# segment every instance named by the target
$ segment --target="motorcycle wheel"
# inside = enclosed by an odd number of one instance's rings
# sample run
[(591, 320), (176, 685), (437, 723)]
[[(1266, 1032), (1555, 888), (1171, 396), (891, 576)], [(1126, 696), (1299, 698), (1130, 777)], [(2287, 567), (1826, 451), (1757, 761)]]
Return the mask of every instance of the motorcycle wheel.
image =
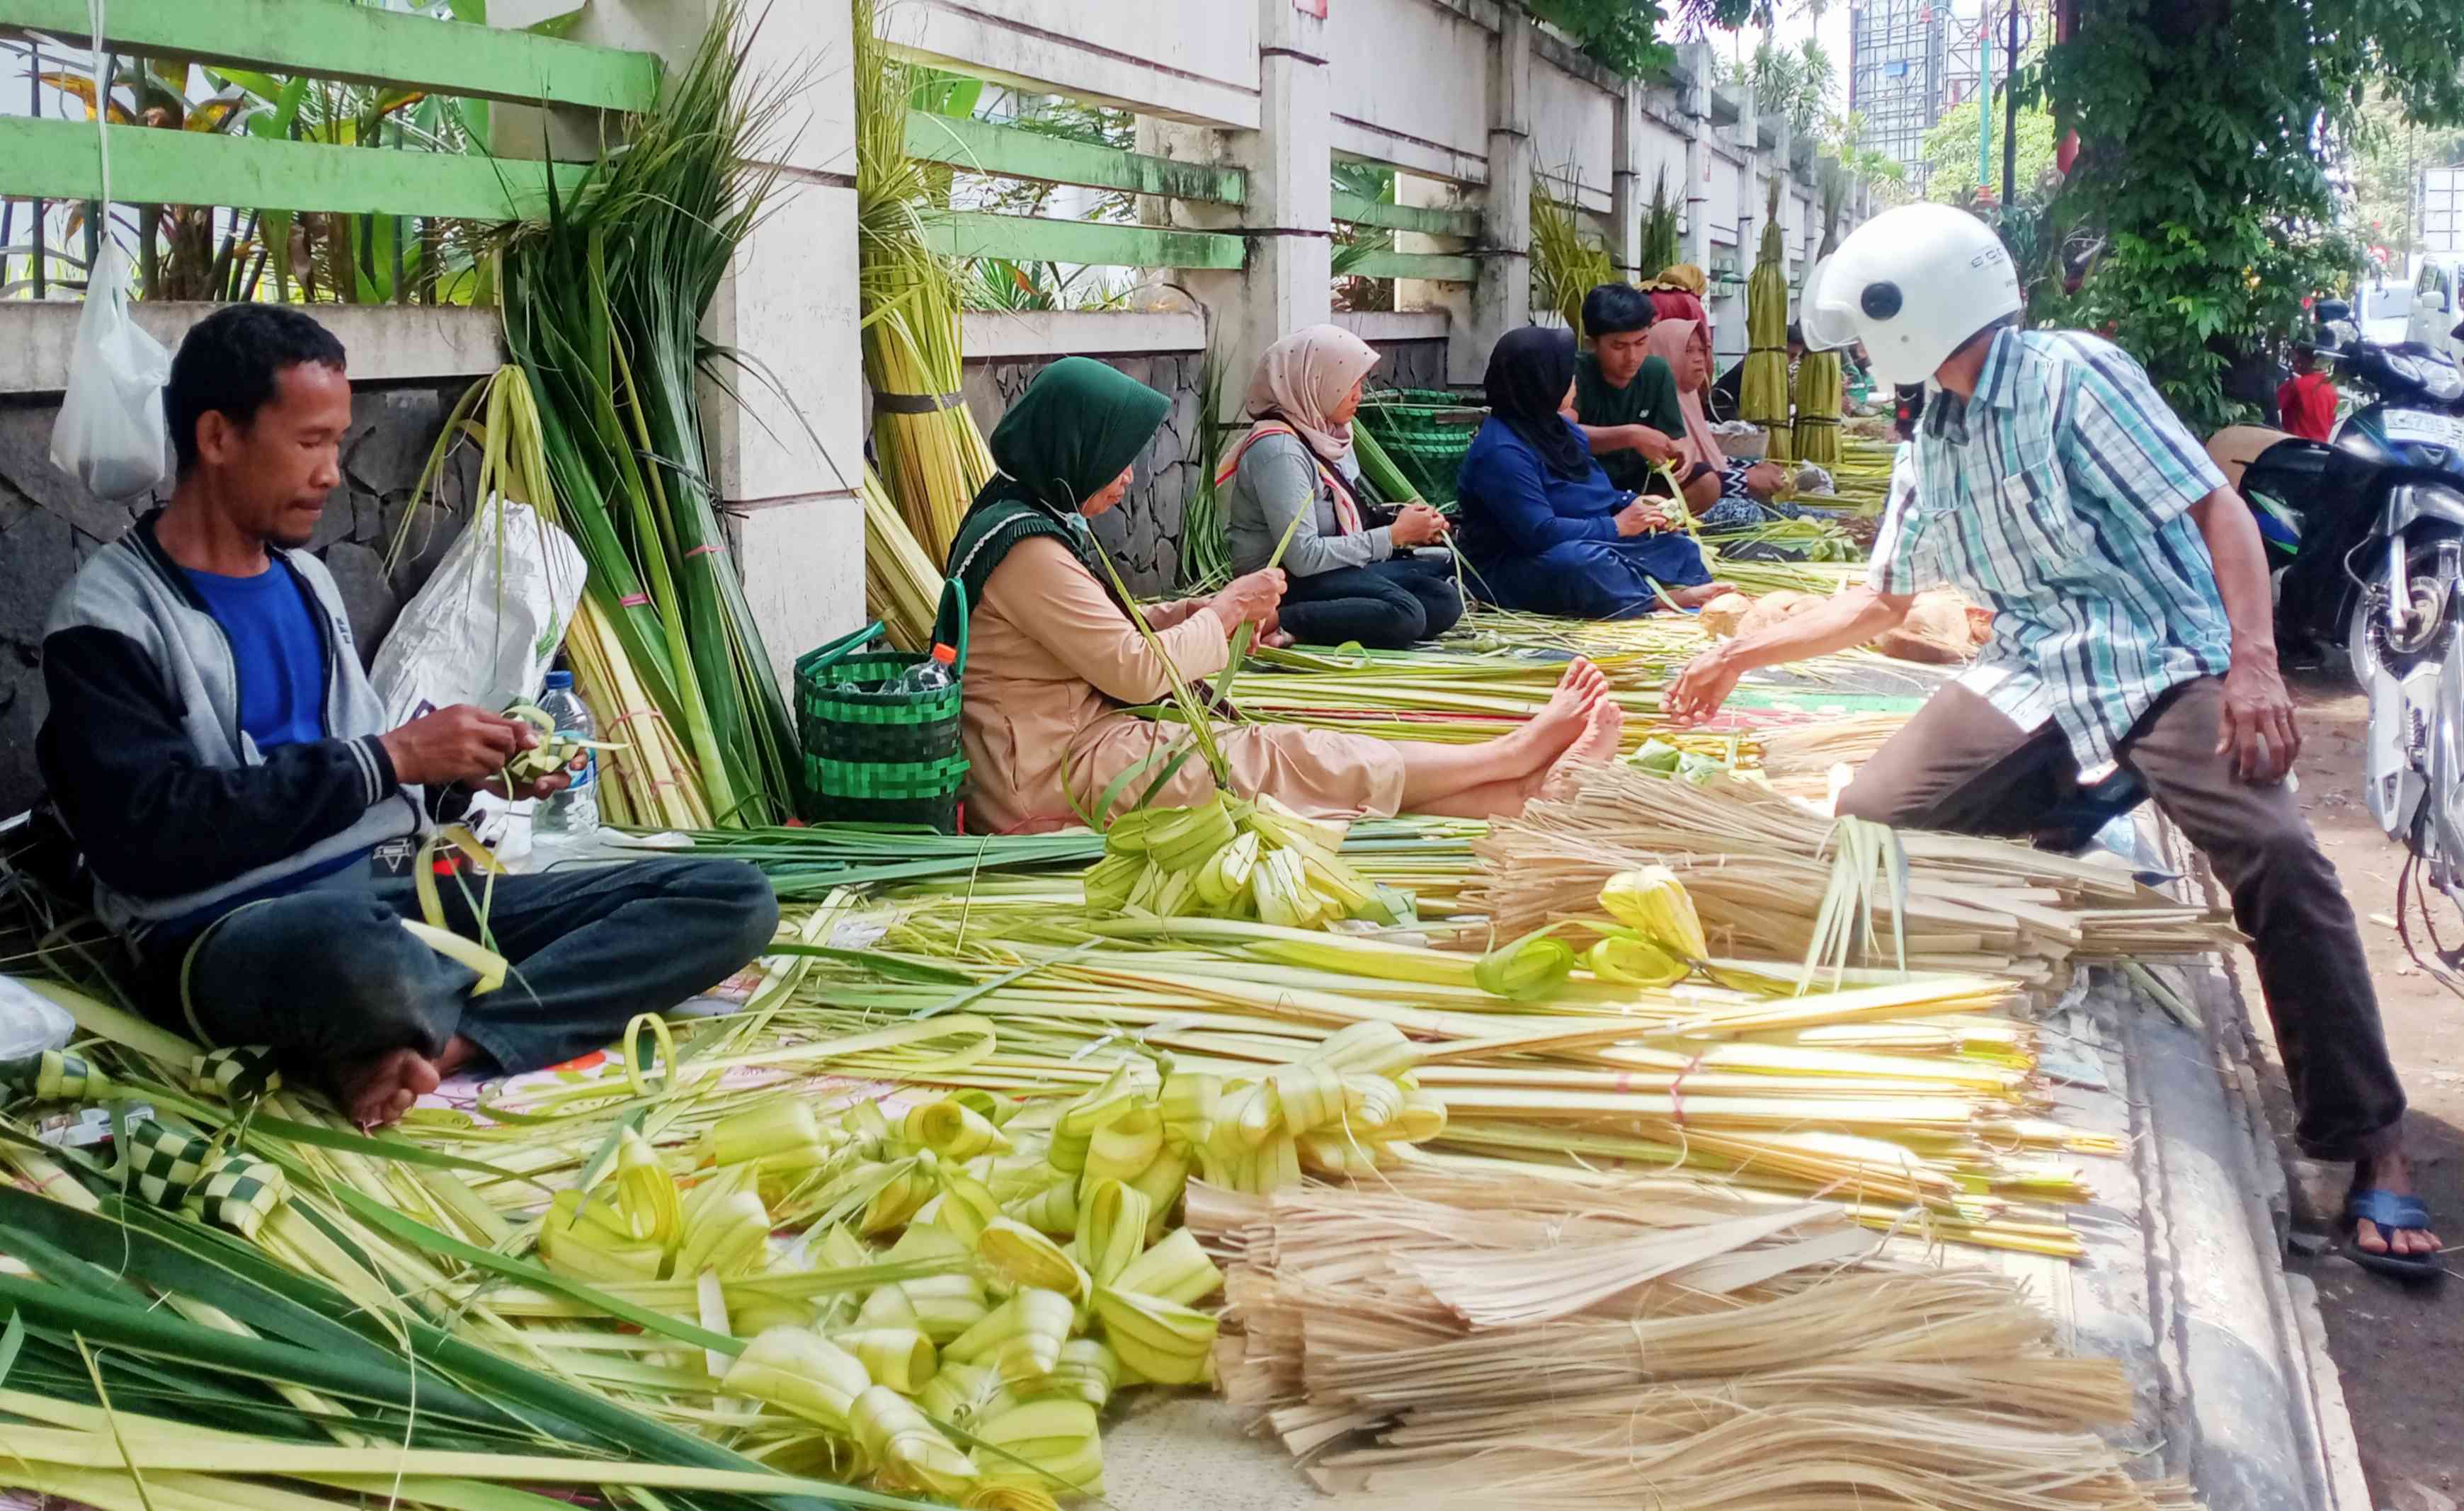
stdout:
[[(2407, 571), (2416, 629), (2401, 636), (2371, 611), (2374, 593), (2357, 594), (2344, 627), (2349, 674), (2357, 687), (2366, 692), (2382, 670), (2400, 677), (2440, 651), (2451, 629), (2431, 573), (2436, 561), (2438, 541), (2453, 532), (2423, 532), (2409, 543), (2407, 554)], [(2386, 588), (2385, 572), (2373, 572), (2369, 585), (2382, 591)]]

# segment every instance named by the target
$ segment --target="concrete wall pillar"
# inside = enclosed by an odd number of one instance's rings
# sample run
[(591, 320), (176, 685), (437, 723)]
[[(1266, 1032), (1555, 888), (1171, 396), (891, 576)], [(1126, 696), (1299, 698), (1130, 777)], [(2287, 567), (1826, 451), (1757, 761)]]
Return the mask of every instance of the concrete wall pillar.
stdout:
[(1626, 80), (1615, 103), (1610, 250), (1620, 271), (1630, 277), (1660, 271), (1639, 269), (1640, 247), (1648, 192), (1642, 182), (1643, 142), (1645, 139), (1644, 90), (1640, 82)]
[(1139, 120), (1138, 150), (1180, 160), (1232, 163), (1246, 172), (1246, 203), (1238, 208), (1150, 199), (1145, 209), (1151, 219), (1208, 230), (1238, 231), (1247, 239), (1244, 267), (1237, 272), (1180, 271), (1174, 278), (1206, 308), (1210, 348), (1223, 374), (1221, 419), (1236, 418), (1256, 359), (1275, 340), (1301, 327), (1331, 320), (1331, 100), (1325, 20), (1283, 0), (1260, 0), (1260, 130), (1233, 133), (1143, 116)]
[[(733, 397), (709, 386), (703, 395), (703, 420), (714, 483), (734, 528), (739, 574), (775, 670), (785, 688), (796, 655), (865, 622), (863, 446), (849, 8), (840, 0), (812, 0), (765, 11), (748, 55), (752, 74), (779, 78), (815, 70), (771, 147), (780, 173), (770, 216), (742, 246), (705, 319), (709, 339), (741, 352), (752, 368), (776, 382), (739, 374)], [(715, 7), (714, 0), (596, 0), (574, 31), (575, 39), (656, 52), (679, 67), (699, 44)], [(520, 27), (571, 8), (566, 0), (495, 0), (492, 23)]]
[(1458, 323), (1450, 342), (1449, 370), (1455, 383), (1476, 383), (1484, 375), (1489, 354), (1504, 334), (1529, 323), (1530, 196), (1535, 169), (1530, 126), (1532, 77), (1532, 21), (1518, 6), (1504, 6), (1493, 60), (1484, 244), (1467, 325)]
[(1684, 212), (1682, 243), (1684, 261), (1707, 271), (1710, 255), (1707, 182), (1710, 170), (1710, 156), (1707, 140), (1711, 132), (1711, 88), (1713, 55), (1707, 42), (1687, 43), (1680, 52), (1683, 82), (1679, 85), (1684, 128)]

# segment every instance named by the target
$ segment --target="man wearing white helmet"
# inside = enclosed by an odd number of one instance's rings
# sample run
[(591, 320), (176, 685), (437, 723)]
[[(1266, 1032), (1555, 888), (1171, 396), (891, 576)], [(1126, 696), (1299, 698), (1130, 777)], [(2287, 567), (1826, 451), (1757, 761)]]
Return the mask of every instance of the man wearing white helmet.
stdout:
[(2065, 796), (2126, 765), (2211, 863), (2251, 939), (2299, 1114), (2297, 1137), (2311, 1158), (2356, 1163), (2344, 1247), (2362, 1264), (2415, 1279), (2437, 1274), (2437, 1240), (2413, 1192), (2402, 1144), (2403, 1093), (2389, 1060), (2354, 915), (2284, 780), (2300, 747), (2294, 710), (2277, 668), (2268, 575), (2252, 515), (2125, 353), (2092, 335), (2020, 331), (2018, 280), (2001, 243), (1979, 219), (1947, 206), (1893, 208), (1857, 230), (1808, 276), (1800, 323), (1817, 349), (1862, 342), (1881, 382), (1933, 386), (1913, 442), (1902, 449), (1867, 582), (1754, 637), (1730, 641), (1694, 659), (1668, 690), (1664, 707), (1680, 724), (1709, 717), (1746, 671), (1864, 645), (1903, 621), (1917, 592), (1947, 580), (1994, 610), (1994, 637), (1967, 676), (1938, 691), (1839, 796), (1839, 812), (1912, 827), (2027, 837)]

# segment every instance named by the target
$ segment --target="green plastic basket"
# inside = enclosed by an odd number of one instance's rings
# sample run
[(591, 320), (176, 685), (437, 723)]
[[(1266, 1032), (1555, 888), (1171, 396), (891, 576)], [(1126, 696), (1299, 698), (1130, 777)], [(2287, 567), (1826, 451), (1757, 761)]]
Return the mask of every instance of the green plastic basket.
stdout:
[(1456, 500), (1461, 465), (1488, 411), (1446, 390), (1384, 390), (1366, 397), (1355, 417), (1368, 427), (1416, 490), (1434, 504), (1449, 504)]
[(927, 825), (946, 833), (956, 833), (959, 793), (968, 765), (961, 753), (960, 724), (968, 620), (964, 590), (955, 580), (946, 584), (935, 637), (956, 649), (952, 686), (930, 694), (890, 690), (885, 684), (930, 658), (886, 648), (879, 621), (799, 657), (795, 669), (796, 706), (803, 759), (805, 817), (808, 821)]

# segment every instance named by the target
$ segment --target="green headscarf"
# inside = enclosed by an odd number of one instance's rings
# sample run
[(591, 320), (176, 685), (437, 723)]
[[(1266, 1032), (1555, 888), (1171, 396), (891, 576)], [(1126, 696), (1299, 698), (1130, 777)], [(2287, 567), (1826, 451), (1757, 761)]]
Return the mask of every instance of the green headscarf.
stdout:
[(1114, 599), (1119, 598), (1078, 505), (1109, 486), (1143, 451), (1171, 410), (1170, 399), (1100, 361), (1067, 356), (1041, 371), (996, 427), (988, 445), (999, 472), (980, 490), (954, 542), (947, 575), (962, 583), (971, 606), (980, 603), (985, 583), (1012, 547), (1037, 535), (1059, 537)]

